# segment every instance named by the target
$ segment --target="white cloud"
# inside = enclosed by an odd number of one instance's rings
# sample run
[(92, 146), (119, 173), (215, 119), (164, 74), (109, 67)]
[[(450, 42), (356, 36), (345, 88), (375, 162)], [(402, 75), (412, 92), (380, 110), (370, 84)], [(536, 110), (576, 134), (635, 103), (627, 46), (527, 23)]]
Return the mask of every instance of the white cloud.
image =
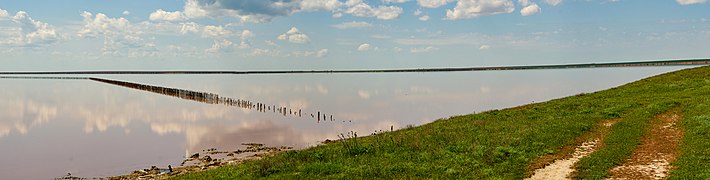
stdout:
[(527, 6), (531, 4), (532, 3), (528, 0), (519, 0), (520, 5), (524, 7), (525, 6)]
[(416, 16), (420, 16), (423, 12), (419, 9), (418, 9), (414, 11), (413, 15)]
[(304, 0), (300, 2), (300, 9), (304, 11), (316, 11), (321, 10), (330, 11), (334, 11), (338, 10), (342, 5), (343, 7), (343, 3), (338, 0)]
[[(18, 11), (11, 19), (15, 24), (19, 25), (19, 31), (15, 37), (12, 37), (5, 41), (0, 40), (0, 44), (4, 44), (12, 46), (36, 46), (50, 44), (54, 43), (60, 40), (60, 37), (57, 33), (55, 29), (48, 24), (34, 19), (29, 16), (26, 12), (22, 11)], [(0, 10), (0, 19), (5, 19), (9, 16), (5, 10)]]
[(421, 15), (418, 19), (421, 21), (428, 21), (430, 18), (430, 16), (426, 15), (422, 16)]
[(358, 4), (365, 3), (361, 0), (347, 0), (345, 4), (346, 6), (350, 7), (354, 6)]
[(418, 20), (419, 19), (421, 21), (428, 21), (430, 18), (431, 17), (427, 15), (423, 15), (423, 11), (422, 11), (419, 9), (418, 9), (414, 11), (413, 15), (415, 16), (419, 16)]
[(554, 6), (558, 5), (558, 4), (562, 3), (562, 0), (543, 0), (548, 4)]
[[(209, 38), (213, 40), (213, 46), (204, 51), (213, 53), (224, 52), (229, 52), (224, 50), (229, 47), (235, 46), (240, 49), (252, 48), (251, 47), (250, 39), (256, 35), (250, 30), (246, 30), (236, 31), (228, 29), (226, 26), (201, 25), (194, 22), (189, 22), (185, 23), (181, 23), (174, 26), (178, 28), (180, 34), (200, 34), (204, 38)], [(240, 37), (239, 38), (239, 44), (233, 45), (233, 42), (229, 39), (236, 36)]]
[(81, 15), (84, 19), (85, 24), (83, 29), (76, 34), (81, 37), (94, 37), (98, 35), (105, 34), (112, 34), (117, 33), (122, 31), (127, 32), (133, 31), (129, 21), (124, 18), (111, 18), (101, 13), (96, 14), (95, 17), (92, 13), (84, 11)]
[(142, 35), (143, 33), (139, 27), (133, 26), (126, 18), (111, 18), (102, 13), (98, 13), (94, 16), (91, 12), (84, 12), (80, 15), (84, 18), (85, 25), (81, 30), (77, 32), (77, 36), (85, 38), (97, 38), (102, 37), (104, 40), (104, 45), (101, 50), (103, 55), (122, 56), (134, 57), (141, 56), (154, 56), (157, 51), (156, 44), (144, 42)]
[(451, 2), (453, 2), (453, 0), (417, 0), (418, 5), (422, 7), (431, 8), (437, 8), (441, 6), (445, 5)]
[(0, 10), (0, 20), (3, 20), (8, 18), (9, 16), (9, 15), (8, 11), (1, 9)]
[(299, 31), (296, 27), (292, 27), (290, 30), (285, 33), (278, 36), (277, 39), (282, 40), (286, 40), (293, 43), (298, 43), (303, 44), (301, 43), (306, 43), (310, 42), (310, 41), (309, 37), (305, 34)]
[(339, 18), (343, 16), (343, 14), (341, 13), (335, 13), (331, 16), (334, 18)]
[(427, 46), (429, 47), (419, 48), (414, 48), (410, 49), (410, 52), (413, 53), (425, 53), (438, 50), (439, 48), (431, 46)]
[(275, 57), (280, 55), (282, 53), (278, 50), (268, 49), (263, 49), (255, 48), (246, 56), (268, 56)]
[(234, 33), (230, 30), (226, 29), (222, 26), (216, 26), (208, 25), (203, 27), (202, 35), (205, 37), (214, 37), (212, 38), (219, 37), (227, 37), (232, 35)]
[(232, 50), (233, 44), (234, 43), (230, 41), (225, 39), (220, 40), (222, 41), (214, 40), (212, 47), (205, 50), (205, 52), (212, 53), (228, 52)]
[(214, 13), (209, 12), (201, 6), (197, 0), (187, 0), (185, 3), (184, 10), (183, 14), (189, 18), (206, 18), (213, 14), (214, 17)]
[(241, 41), (238, 47), (238, 48), (242, 49), (251, 47), (250, 42), (249, 44), (249, 39), (255, 36), (253, 32), (249, 30), (243, 30), (240, 36), (240, 41)]
[(184, 13), (179, 11), (171, 12), (167, 12), (161, 9), (159, 9), (149, 15), (149, 19), (152, 21), (184, 21), (188, 19), (188, 18)]
[(273, 41), (269, 40), (265, 40), (264, 43), (270, 46), (278, 47), (280, 46)]
[(395, 6), (379, 6), (376, 8), (374, 8), (360, 0), (349, 0), (345, 3), (349, 8), (344, 12), (354, 16), (359, 17), (376, 17), (377, 19), (388, 20), (397, 19), (403, 13), (403, 9), (399, 7)]
[(357, 49), (359, 51), (367, 51), (371, 49), (371, 45), (366, 43), (362, 43), (364, 44), (359, 45)]
[(373, 25), (369, 23), (365, 22), (351, 21), (353, 22), (346, 22), (338, 24), (332, 25), (331, 26), (335, 28), (342, 29), (359, 28), (369, 28), (373, 27)]
[(130, 15), (130, 12), (126, 10), (127, 11), (123, 11), (122, 14), (125, 15)]
[(200, 26), (197, 24), (193, 22), (190, 22), (186, 23), (181, 23), (181, 27), (180, 32), (181, 34), (194, 33), (199, 32)]
[(319, 51), (315, 53), (315, 56), (320, 58), (321, 57), (325, 57), (323, 56), (327, 55), (328, 51), (328, 49), (323, 49), (319, 50)]
[(452, 9), (448, 9), (446, 13), (446, 19), (452, 20), (461, 19), (475, 18), (480, 16), (500, 14), (503, 13), (510, 13), (514, 11), (515, 7), (512, 1), (508, 0), (459, 0), (456, 6)]
[(244, 39), (245, 38), (250, 38), (255, 36), (253, 32), (249, 30), (246, 30), (242, 31), (242, 32), (240, 36), (240, 38)]
[(411, 1), (409, 0), (382, 0), (382, 3), (385, 4), (390, 4), (401, 3), (405, 3)]
[(200, 33), (202, 37), (209, 38), (217, 39), (224, 38), (228, 38), (238, 34), (222, 25), (217, 26), (211, 25), (201, 25), (194, 22), (188, 22), (186, 23), (181, 23), (176, 26), (179, 30), (179, 34), (183, 34)]
[(536, 14), (540, 12), (540, 8), (537, 4), (533, 3), (521, 9), (520, 12), (522, 16), (528, 16)]
[(708, 1), (706, 0), (676, 0), (679, 4), (684, 5), (698, 4), (705, 3)]
[(479, 48), (479, 50), (487, 50), (491, 48), (489, 45), (481, 45)]

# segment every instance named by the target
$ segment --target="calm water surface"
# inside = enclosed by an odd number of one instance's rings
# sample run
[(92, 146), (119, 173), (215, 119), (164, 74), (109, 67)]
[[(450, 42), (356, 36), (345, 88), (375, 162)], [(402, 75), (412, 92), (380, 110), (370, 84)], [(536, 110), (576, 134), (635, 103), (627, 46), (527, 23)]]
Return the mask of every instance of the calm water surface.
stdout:
[[(262, 143), (268, 146), (288, 146), (303, 148), (315, 145), (326, 139), (337, 139), (337, 134), (352, 131), (367, 135), (377, 130), (399, 129), (409, 125), (421, 125), (441, 118), (544, 101), (576, 94), (606, 89), (647, 77), (688, 67), (643, 67), (628, 68), (508, 71), (430, 73), (253, 75), (101, 75), (96, 77), (216, 94), (222, 97), (245, 100), (302, 111), (302, 116), (230, 106), (222, 104), (210, 104), (88, 80), (6, 79), (0, 80), (0, 179), (45, 179), (64, 176), (68, 173), (83, 177), (98, 177), (124, 174), (153, 165), (164, 167), (168, 165), (178, 166), (187, 154), (213, 148), (228, 150), (242, 148), (241, 143)], [(310, 116), (319, 112), (325, 114), (326, 118), (319, 120)]]

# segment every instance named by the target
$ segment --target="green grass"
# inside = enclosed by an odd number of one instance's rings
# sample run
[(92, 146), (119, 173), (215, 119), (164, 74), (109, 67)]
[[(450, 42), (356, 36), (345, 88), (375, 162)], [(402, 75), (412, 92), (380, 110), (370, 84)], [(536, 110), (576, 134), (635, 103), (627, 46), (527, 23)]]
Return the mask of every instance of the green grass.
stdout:
[[(683, 123), (683, 127), (685, 128), (685, 134), (681, 148), (681, 155), (677, 161), (672, 165), (678, 168), (670, 173), (672, 176), (668, 179), (710, 179), (710, 99), (707, 97), (698, 96), (699, 100), (695, 102), (688, 108), (684, 110), (685, 116)], [(703, 91), (710, 92), (710, 86), (705, 86)]]
[(603, 179), (607, 174), (609, 169), (620, 164), (629, 157), (636, 146), (640, 143), (640, 139), (649, 125), (649, 121), (656, 115), (666, 111), (678, 104), (671, 101), (637, 108), (627, 117), (623, 117), (621, 121), (613, 126), (606, 138), (603, 142), (605, 146), (601, 149), (586, 157), (581, 159), (578, 163), (576, 178), (581, 179)]
[[(233, 166), (226, 166), (213, 170), (181, 176), (174, 179), (238, 179), (269, 178), (279, 179), (366, 178), (422, 178), (445, 179), (455, 178), (476, 179), (521, 179), (525, 177), (528, 165), (540, 156), (556, 152), (562, 147), (575, 144), (575, 138), (589, 131), (603, 119), (621, 118), (620, 122), (614, 125), (604, 141), (606, 147), (579, 161), (577, 178), (598, 179), (605, 177), (610, 168), (620, 163), (629, 156), (640, 140), (653, 117), (672, 108), (681, 108), (684, 113), (683, 126), (686, 132), (681, 148), (681, 153), (671, 178), (710, 179), (710, 67), (700, 67), (656, 76), (611, 89), (589, 94), (583, 94), (517, 108), (490, 111), (477, 114), (459, 116), (438, 120), (425, 125), (353, 139), (303, 150), (285, 152), (273, 157)], [(368, 132), (358, 132), (362, 135)]]

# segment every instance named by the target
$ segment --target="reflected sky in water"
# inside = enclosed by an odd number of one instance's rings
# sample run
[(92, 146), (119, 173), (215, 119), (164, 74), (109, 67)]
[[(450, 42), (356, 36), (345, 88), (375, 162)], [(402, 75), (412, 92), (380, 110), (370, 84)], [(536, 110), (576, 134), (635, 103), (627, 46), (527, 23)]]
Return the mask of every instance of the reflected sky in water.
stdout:
[[(222, 97), (253, 101), (279, 107), (304, 110), (303, 118), (219, 104), (210, 104), (88, 80), (8, 79), (0, 79), (0, 168), (0, 179), (43, 179), (63, 176), (67, 174), (84, 177), (119, 175), (154, 165), (161, 167), (169, 165), (178, 166), (185, 155), (210, 148), (233, 150), (242, 147), (241, 143), (262, 143), (268, 146), (290, 146), (301, 148), (315, 145), (326, 139), (337, 139), (337, 134), (352, 131), (367, 135), (377, 130), (399, 129), (408, 125), (421, 125), (440, 118), (509, 107), (582, 93), (606, 89), (647, 77), (688, 67), (641, 67), (635, 68), (579, 69), (469, 72), (427, 73), (335, 74), (255, 75), (102, 75), (97, 77), (216, 94)], [(337, 120), (317, 121), (308, 114), (318, 112), (331, 115)]]

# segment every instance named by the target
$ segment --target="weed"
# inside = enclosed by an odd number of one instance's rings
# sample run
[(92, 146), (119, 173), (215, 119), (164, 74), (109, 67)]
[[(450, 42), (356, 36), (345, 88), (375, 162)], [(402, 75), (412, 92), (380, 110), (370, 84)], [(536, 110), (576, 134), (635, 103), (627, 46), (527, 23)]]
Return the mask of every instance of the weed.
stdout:
[(364, 153), (368, 151), (368, 148), (365, 147), (361, 145), (358, 141), (358, 137), (357, 132), (351, 131), (349, 133), (343, 134), (338, 135), (339, 139), (339, 141), (344, 148), (345, 152), (350, 155), (356, 156), (360, 154)]

